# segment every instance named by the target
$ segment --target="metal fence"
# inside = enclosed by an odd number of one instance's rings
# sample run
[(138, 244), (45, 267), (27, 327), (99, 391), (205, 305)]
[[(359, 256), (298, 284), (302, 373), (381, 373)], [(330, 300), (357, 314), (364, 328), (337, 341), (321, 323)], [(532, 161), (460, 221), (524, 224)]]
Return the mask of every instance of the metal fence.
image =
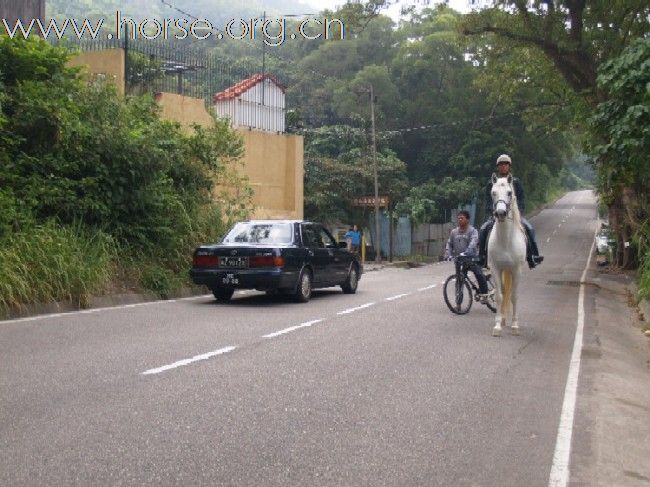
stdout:
[(125, 89), (127, 94), (139, 94), (161, 92), (175, 93), (204, 99), (206, 103), (211, 104), (213, 95), (264, 69), (262, 55), (254, 57), (234, 54), (230, 56), (207, 46), (202, 46), (200, 42), (181, 41), (134, 40), (130, 39), (105, 39), (89, 41), (67, 41), (60, 43), (73, 50), (86, 51), (96, 51), (120, 48), (125, 50)]

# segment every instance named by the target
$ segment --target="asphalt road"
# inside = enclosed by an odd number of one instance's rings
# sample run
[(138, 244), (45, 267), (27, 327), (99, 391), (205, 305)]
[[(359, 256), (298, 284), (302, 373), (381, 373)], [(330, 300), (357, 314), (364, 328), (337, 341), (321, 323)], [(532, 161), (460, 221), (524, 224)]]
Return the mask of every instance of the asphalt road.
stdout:
[(183, 485), (284, 486), (431, 485), (548, 486), (577, 320), (579, 283), (596, 230), (596, 204), (591, 192), (573, 192), (532, 220), (546, 261), (534, 271), (525, 270), (519, 292), (521, 336), (491, 337), (494, 315), (477, 304), (467, 316), (452, 315), (443, 303), (441, 283), (453, 269), (448, 262), (412, 269), (388, 269), (364, 274), (356, 295), (343, 295), (339, 289), (317, 291), (307, 305), (275, 300), (257, 292), (237, 293), (231, 303), (221, 306), (210, 296), (0, 323), (0, 485)]

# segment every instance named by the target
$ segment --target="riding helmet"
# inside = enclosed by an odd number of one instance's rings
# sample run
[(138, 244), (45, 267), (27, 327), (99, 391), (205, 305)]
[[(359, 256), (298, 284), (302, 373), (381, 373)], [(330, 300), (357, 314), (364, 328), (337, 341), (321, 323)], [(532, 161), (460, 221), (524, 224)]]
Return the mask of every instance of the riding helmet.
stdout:
[(497, 158), (496, 163), (497, 165), (502, 162), (506, 162), (510, 164), (512, 164), (512, 162), (510, 156), (506, 154), (502, 154)]

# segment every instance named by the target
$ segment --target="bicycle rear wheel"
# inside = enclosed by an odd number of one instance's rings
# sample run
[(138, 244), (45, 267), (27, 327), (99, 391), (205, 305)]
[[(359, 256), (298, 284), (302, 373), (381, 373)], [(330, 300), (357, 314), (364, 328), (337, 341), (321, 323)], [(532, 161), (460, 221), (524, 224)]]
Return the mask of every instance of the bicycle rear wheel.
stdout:
[(466, 280), (458, 281), (456, 274), (452, 274), (446, 279), (443, 289), (444, 300), (448, 307), (453, 313), (461, 315), (468, 313), (471, 308), (473, 300), (472, 291), (470, 285)]

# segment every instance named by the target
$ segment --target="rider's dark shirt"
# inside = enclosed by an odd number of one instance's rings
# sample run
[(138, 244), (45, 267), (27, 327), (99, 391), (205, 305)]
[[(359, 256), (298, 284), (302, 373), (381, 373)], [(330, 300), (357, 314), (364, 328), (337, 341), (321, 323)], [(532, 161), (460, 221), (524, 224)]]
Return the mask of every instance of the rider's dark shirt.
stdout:
[[(517, 205), (522, 216), (525, 212), (525, 202), (524, 195), (523, 186), (519, 179), (513, 176), (513, 186), (515, 191), (515, 195), (517, 200)], [(493, 183), (491, 178), (485, 188), (485, 210), (487, 216), (491, 215), (493, 211), (493, 204), (491, 192)]]

